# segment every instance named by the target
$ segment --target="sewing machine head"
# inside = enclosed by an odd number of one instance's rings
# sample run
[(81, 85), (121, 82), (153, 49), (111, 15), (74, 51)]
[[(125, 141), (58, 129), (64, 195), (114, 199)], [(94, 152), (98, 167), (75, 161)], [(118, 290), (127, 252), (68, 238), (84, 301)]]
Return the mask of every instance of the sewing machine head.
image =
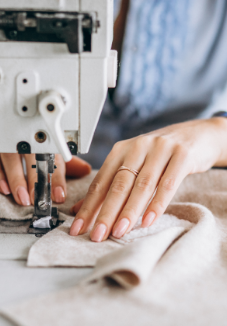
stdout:
[(37, 154), (37, 163), (38, 183), (36, 187), (35, 216), (43, 218), (51, 215), (50, 182), (49, 178), (54, 171), (54, 153), (61, 153), (66, 162), (70, 160), (72, 154), (88, 152), (96, 126), (104, 104), (108, 87), (115, 87), (117, 74), (117, 53), (111, 50), (113, 34), (113, 0), (6, 0), (0, 0), (0, 138), (4, 141), (0, 141), (0, 152), (4, 153)]

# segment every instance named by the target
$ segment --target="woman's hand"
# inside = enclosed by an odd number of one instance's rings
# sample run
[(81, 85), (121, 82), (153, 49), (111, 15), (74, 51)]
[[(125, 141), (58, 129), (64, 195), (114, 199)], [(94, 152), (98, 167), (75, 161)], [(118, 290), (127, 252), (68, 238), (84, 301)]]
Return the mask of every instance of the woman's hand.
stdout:
[[(3, 194), (8, 195), (12, 193), (15, 200), (19, 205), (28, 206), (34, 203), (34, 185), (37, 180), (37, 176), (36, 169), (32, 169), (32, 165), (36, 165), (35, 155), (25, 155), (25, 159), (27, 171), (27, 181), (24, 175), (21, 158), (20, 154), (0, 154), (0, 192)], [(56, 155), (55, 164), (57, 167), (52, 177), (52, 199), (57, 203), (62, 203), (65, 201), (66, 193), (66, 184), (65, 175), (72, 177), (81, 177), (90, 173), (91, 171), (91, 166), (87, 163), (79, 158), (75, 157), (68, 163), (65, 164), (61, 155)]]
[[(85, 233), (93, 226), (90, 234), (91, 240), (98, 242), (105, 240), (111, 234), (118, 239), (131, 230), (148, 204), (148, 206), (143, 216), (142, 226), (147, 227), (163, 214), (183, 179), (190, 174), (203, 172), (214, 166), (223, 166), (227, 164), (227, 118), (213, 118), (208, 120), (197, 120), (174, 125), (128, 140), (117, 143), (113, 148), (93, 182), (84, 201), (79, 202), (73, 209), (75, 213), (79, 211), (69, 233), (73, 236)], [(117, 171), (122, 165), (140, 172), (138, 177), (128, 171)], [(149, 202), (154, 194), (153, 201)]]

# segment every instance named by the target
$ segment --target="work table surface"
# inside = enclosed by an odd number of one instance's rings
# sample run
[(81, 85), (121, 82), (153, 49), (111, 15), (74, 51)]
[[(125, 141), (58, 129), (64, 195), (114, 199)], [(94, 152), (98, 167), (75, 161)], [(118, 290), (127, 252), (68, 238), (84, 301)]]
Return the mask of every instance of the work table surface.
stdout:
[[(28, 250), (27, 246), (32, 242), (31, 239), (21, 237), (13, 240), (12, 237), (5, 235), (4, 238), (1, 234), (0, 241), (1, 250), (0, 248), (0, 308), (6, 305), (12, 305), (20, 302), (40, 295), (44, 295), (49, 293), (66, 289), (79, 283), (79, 281), (92, 271), (88, 268), (30, 268), (26, 267), (26, 259), (25, 257)], [(0, 315), (0, 326), (14, 326), (14, 324), (4, 319)], [(10, 241), (11, 246), (7, 245)]]

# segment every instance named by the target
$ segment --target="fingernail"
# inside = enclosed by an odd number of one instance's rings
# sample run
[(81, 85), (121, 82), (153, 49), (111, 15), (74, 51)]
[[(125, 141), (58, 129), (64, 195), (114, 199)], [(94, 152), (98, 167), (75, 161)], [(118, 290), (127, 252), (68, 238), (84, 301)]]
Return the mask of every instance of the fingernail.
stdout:
[(5, 180), (1, 180), (0, 183), (0, 189), (2, 190), (3, 194), (8, 195), (11, 193), (11, 192), (7, 183)]
[(149, 212), (145, 217), (142, 223), (142, 227), (146, 228), (150, 226), (151, 226), (151, 225), (155, 219), (156, 218), (156, 214), (153, 212)]
[(64, 203), (65, 199), (65, 194), (63, 188), (60, 186), (59, 186), (55, 188), (54, 191), (54, 198), (56, 203)]
[(130, 223), (128, 219), (126, 218), (124, 218), (120, 220), (117, 224), (117, 225), (112, 234), (115, 238), (120, 238), (124, 235), (128, 228)]
[(106, 225), (102, 224), (99, 224), (92, 233), (91, 238), (92, 241), (97, 242), (101, 242), (103, 239), (107, 230), (107, 229)]
[(19, 198), (23, 206), (30, 206), (31, 204), (29, 195), (27, 191), (24, 187), (18, 187), (17, 192)]
[(76, 236), (78, 235), (84, 224), (84, 221), (81, 219), (76, 220), (73, 224), (71, 234), (71, 235)]

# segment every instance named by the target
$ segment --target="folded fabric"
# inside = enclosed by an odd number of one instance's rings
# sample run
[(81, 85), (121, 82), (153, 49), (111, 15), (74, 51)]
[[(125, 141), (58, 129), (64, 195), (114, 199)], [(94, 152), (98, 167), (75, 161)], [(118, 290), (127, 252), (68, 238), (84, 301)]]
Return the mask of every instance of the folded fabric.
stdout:
[(11, 195), (9, 196), (5, 196), (1, 194), (0, 195), (0, 217), (1, 219), (10, 220), (17, 220), (15, 221), (22, 220), (28, 220), (32, 218), (33, 211), (34, 209), (32, 206), (28, 207), (26, 207), (20, 206), (15, 203), (15, 201)]
[[(205, 269), (208, 265), (215, 260), (220, 248), (222, 234), (218, 229), (216, 225), (215, 219), (211, 212), (201, 205), (195, 204), (176, 204), (169, 207), (169, 211), (177, 215), (179, 213), (180, 217), (187, 216), (197, 224), (189, 224), (189, 225), (182, 223), (182, 225), (168, 227), (165, 230), (146, 237), (130, 244), (114, 252), (99, 259), (92, 274), (88, 277), (86, 281), (92, 281), (108, 277), (113, 279), (122, 286), (128, 289), (146, 282), (155, 266), (162, 257), (175, 257), (177, 252), (179, 270), (184, 266), (185, 271), (197, 272), (197, 268), (202, 262)], [(167, 214), (164, 220), (168, 221), (168, 216)], [(203, 271), (200, 268), (199, 272)]]
[[(226, 239), (223, 235), (217, 220), (209, 210), (202, 205), (189, 203), (177, 203), (169, 206), (167, 211), (181, 219), (187, 217), (190, 223), (184, 226), (170, 226), (146, 237), (142, 237), (126, 245), (120, 244), (120, 248), (99, 259), (93, 273), (78, 287), (31, 300), (12, 307), (3, 308), (1, 313), (19, 326), (60, 325), (72, 326), (76, 324), (85, 326), (106, 324), (110, 326), (120, 325), (143, 326), (152, 324), (161, 326), (202, 325), (211, 326), (215, 324), (224, 326), (226, 322), (227, 260), (226, 255), (221, 255), (221, 245), (226, 244)], [(116, 283), (110, 282), (111, 278)], [(131, 289), (129, 292), (123, 289)], [(168, 219), (168, 214), (164, 218)]]
[[(0, 193), (0, 231), (3, 233), (0, 233), (0, 259), (27, 259), (29, 250), (30, 250), (32, 244), (39, 240), (33, 235), (24, 235), (27, 231), (30, 224), (29, 220), (31, 220), (33, 215), (34, 210), (34, 206), (27, 207), (23, 207), (16, 204), (12, 196), (5, 196)], [(89, 186), (96, 175), (97, 171), (93, 171), (90, 175), (80, 179), (67, 179), (67, 198), (65, 203), (60, 205), (53, 204), (59, 208), (59, 219), (63, 221), (67, 220), (67, 218), (72, 217), (70, 214), (70, 208), (81, 199), (85, 197)], [(5, 231), (9, 234), (4, 234)]]
[(106, 255), (98, 260), (94, 270), (92, 273), (84, 282), (89, 282), (108, 277), (114, 280), (126, 289), (130, 289), (146, 281), (155, 266), (164, 253), (172, 243), (176, 239), (185, 232), (185, 227), (172, 227), (156, 234), (134, 242), (110, 254)]
[[(135, 237), (127, 234), (124, 243), (108, 240), (118, 247), (98, 259), (94, 270), (79, 287), (38, 298), (10, 307), (3, 308), (1, 313), (20, 326), (59, 325), (73, 326), (76, 324), (85, 326), (106, 324), (110, 326), (120, 325), (144, 325), (179, 326), (204, 325), (209, 326), (226, 324), (227, 312), (227, 239), (225, 233), (227, 229), (227, 171), (210, 171), (201, 175), (189, 176), (182, 185), (173, 202), (168, 208), (164, 217), (157, 221), (162, 222), (166, 217), (168, 228), (153, 225), (157, 232), (147, 235), (136, 226)], [(71, 222), (69, 219), (65, 226), (65, 235)], [(172, 225), (175, 218), (178, 224)]]
[(122, 246), (114, 241), (108, 240), (103, 243), (95, 243), (90, 241), (89, 234), (81, 235), (83, 236), (73, 237), (69, 235), (69, 230), (73, 221), (72, 217), (64, 222), (64, 224), (44, 236), (33, 245), (28, 255), (27, 266), (32, 267), (49, 267), (53, 266), (78, 267), (85, 267), (94, 266), (98, 258)]
[[(189, 222), (184, 220), (180, 220), (174, 216), (164, 215), (155, 222), (154, 226), (146, 229), (141, 228), (139, 225), (128, 234), (121, 239), (116, 239), (113, 237), (101, 243), (97, 243), (90, 241), (89, 234), (82, 235), (75, 237), (70, 236), (69, 233), (70, 227), (73, 221), (73, 217), (68, 217), (68, 218), (63, 225), (45, 235), (33, 245), (29, 252), (27, 264), (30, 267), (40, 267), (63, 266), (82, 267), (95, 266), (98, 259), (114, 251), (123, 245), (136, 240), (159, 232), (163, 230), (167, 229), (171, 226), (179, 227), (182, 232), (191, 228), (192, 224)], [(170, 244), (167, 239), (166, 247)]]

